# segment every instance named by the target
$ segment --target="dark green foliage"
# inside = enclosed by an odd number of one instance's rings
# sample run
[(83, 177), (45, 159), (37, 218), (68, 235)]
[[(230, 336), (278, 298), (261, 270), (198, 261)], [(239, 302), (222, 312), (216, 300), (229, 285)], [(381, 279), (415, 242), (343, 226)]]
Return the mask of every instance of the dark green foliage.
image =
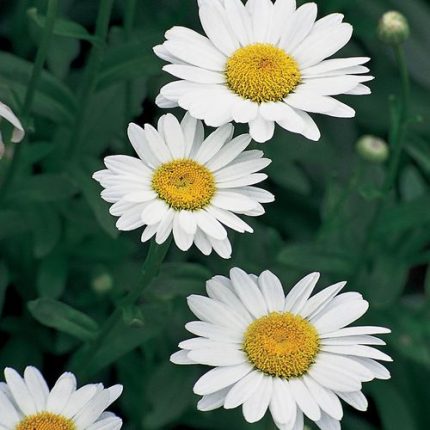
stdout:
[[(366, 385), (371, 405), (368, 414), (360, 414), (345, 406), (344, 430), (420, 430), (429, 428), (430, 372), (430, 129), (429, 124), (430, 58), (427, 51), (430, 38), (430, 8), (426, 0), (317, 0), (321, 15), (340, 11), (354, 26), (354, 39), (342, 52), (347, 56), (372, 56), (373, 95), (346, 99), (358, 111), (355, 120), (316, 117), (323, 136), (318, 144), (279, 130), (272, 141), (260, 147), (272, 161), (265, 186), (276, 195), (276, 202), (266, 206), (267, 213), (252, 223), (254, 235), (231, 234), (233, 253), (231, 261), (205, 257), (194, 250), (184, 254), (172, 246), (158, 276), (152, 281), (138, 307), (120, 307), (120, 322), (86, 365), (81, 364), (89, 345), (126, 293), (139, 285), (140, 270), (149, 246), (141, 244), (139, 232), (119, 233), (96, 184), (90, 176), (102, 167), (102, 157), (113, 153), (132, 154), (125, 132), (129, 121), (155, 123), (162, 113), (153, 102), (167, 75), (161, 72), (162, 62), (151, 52), (154, 45), (162, 42), (164, 32), (175, 24), (199, 29), (195, 0), (137, 0), (132, 26), (125, 31), (124, 18), (128, 0), (115, 1), (106, 42), (93, 35), (99, 2), (95, 0), (60, 0), (60, 17), (55, 24), (44, 71), (40, 76), (26, 126), (28, 133), (11, 181), (0, 193), (0, 292), (1, 330), (0, 368), (9, 365), (22, 370), (26, 364), (34, 364), (56, 375), (70, 368), (84, 381), (123, 383), (126, 390), (118, 405), (127, 429), (189, 428), (214, 430), (251, 428), (237, 411), (198, 412), (191, 386), (204, 368), (174, 366), (167, 361), (186, 334), (183, 324), (193, 318), (186, 305), (186, 295), (204, 293), (205, 281), (215, 274), (226, 274), (233, 265), (256, 274), (268, 268), (278, 274), (287, 288), (309, 271), (322, 271), (321, 287), (342, 280), (349, 281), (347, 289), (362, 292), (372, 305), (363, 323), (390, 327), (394, 332), (387, 339), (389, 353), (394, 357), (391, 380)], [(376, 37), (377, 20), (384, 11), (397, 8), (409, 18), (412, 35), (404, 48), (412, 80), (411, 119), (396, 181), (379, 206), (388, 165), (367, 164), (355, 153), (356, 138), (369, 133), (388, 140), (390, 132), (390, 96), (400, 97), (400, 81), (393, 55)], [(38, 45), (46, 25), (46, 2), (41, 0), (0, 0), (0, 99), (21, 113)], [(100, 46), (104, 52), (88, 94), (82, 94), (89, 53)], [(0, 161), (0, 185), (5, 181), (16, 145), (8, 144), (6, 157)], [(269, 428), (269, 420), (251, 426), (256, 430)], [(11, 132), (1, 123), (3, 136)]]

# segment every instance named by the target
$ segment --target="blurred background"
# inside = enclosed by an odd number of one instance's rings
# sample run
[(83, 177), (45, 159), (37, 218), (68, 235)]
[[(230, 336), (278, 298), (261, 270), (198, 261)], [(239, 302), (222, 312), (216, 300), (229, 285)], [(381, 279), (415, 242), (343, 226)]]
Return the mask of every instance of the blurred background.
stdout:
[[(429, 428), (430, 374), (430, 128), (429, 123), (430, 55), (430, 3), (424, 0), (318, 0), (319, 16), (340, 11), (354, 27), (353, 41), (341, 52), (342, 56), (368, 56), (375, 81), (371, 82), (372, 96), (343, 98), (358, 111), (355, 120), (314, 116), (324, 136), (318, 144), (279, 130), (272, 141), (259, 147), (272, 161), (264, 187), (276, 194), (276, 202), (266, 206), (267, 215), (250, 221), (256, 232), (252, 235), (231, 234), (233, 258), (226, 262), (215, 255), (208, 258), (193, 250), (185, 254), (172, 247), (158, 277), (151, 283), (139, 307), (125, 310), (121, 328), (104, 341), (89, 370), (76, 367), (76, 354), (92, 339), (124, 293), (136, 285), (148, 246), (140, 244), (140, 231), (119, 234), (91, 174), (101, 168), (104, 155), (132, 153), (125, 133), (128, 122), (155, 123), (162, 112), (153, 104), (160, 87), (171, 78), (161, 71), (162, 63), (152, 52), (152, 46), (162, 42), (164, 31), (177, 24), (200, 30), (196, 0), (115, 0), (107, 28), (99, 23), (99, 35), (106, 32), (106, 39), (94, 36), (101, 0), (62, 0), (47, 57), (26, 123), (27, 134), (11, 177), (8, 171), (18, 145), (9, 143), (0, 165), (0, 184), (9, 179), (0, 196), (0, 368), (11, 366), (21, 371), (28, 364), (39, 366), (51, 383), (67, 368), (76, 372), (81, 382), (124, 383), (125, 392), (113, 409), (124, 419), (126, 429), (269, 429), (270, 419), (249, 426), (239, 410), (202, 413), (196, 410), (197, 397), (192, 392), (192, 385), (204, 368), (174, 366), (167, 361), (179, 341), (190, 336), (182, 326), (192, 318), (184, 300), (191, 293), (204, 293), (204, 281), (216, 274), (226, 274), (234, 265), (256, 274), (268, 268), (279, 276), (287, 290), (301, 277), (314, 270), (322, 273), (319, 288), (341, 280), (349, 281), (347, 289), (361, 292), (372, 306), (360, 323), (391, 327), (385, 350), (394, 357), (391, 380), (365, 384), (364, 390), (370, 401), (368, 413), (358, 413), (345, 405), (344, 430), (420, 430)], [(400, 10), (410, 22), (411, 36), (404, 46), (412, 84), (411, 119), (393, 189), (384, 196), (380, 191), (390, 162), (371, 163), (356, 151), (356, 141), (369, 133), (388, 141), (390, 133), (390, 100), (401, 93), (400, 77), (391, 48), (378, 41), (376, 27), (381, 14), (390, 9)], [(0, 0), (0, 99), (19, 113), (22, 109), (37, 50), (45, 27), (47, 2), (40, 0)], [(11, 131), (4, 122), (0, 125), (4, 137)]]

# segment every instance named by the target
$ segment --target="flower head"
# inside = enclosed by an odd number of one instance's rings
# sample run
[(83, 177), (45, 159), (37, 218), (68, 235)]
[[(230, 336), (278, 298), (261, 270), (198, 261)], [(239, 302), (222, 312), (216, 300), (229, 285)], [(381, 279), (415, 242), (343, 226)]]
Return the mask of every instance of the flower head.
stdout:
[(370, 94), (370, 89), (362, 83), (374, 79), (364, 74), (370, 71), (362, 65), (370, 60), (364, 57), (337, 59), (328, 59), (347, 44), (352, 34), (352, 26), (342, 22), (343, 14), (332, 14), (318, 20), (316, 3), (308, 3), (296, 9), (296, 0), (250, 0), (244, 5), (241, 0), (199, 0), (200, 18), (206, 37), (184, 27), (174, 27), (166, 32), (166, 42), (154, 48), (156, 55), (170, 63), (163, 69), (180, 80), (164, 85), (157, 99), (158, 106), (165, 108), (179, 106), (189, 111), (193, 117), (204, 120), (207, 125), (218, 127), (229, 122), (248, 123), (252, 138), (258, 142), (265, 142), (273, 136), (275, 122), (288, 131), (301, 134), (312, 140), (319, 140), (320, 133), (316, 124), (308, 113), (318, 113), (338, 117), (351, 117), (355, 115), (354, 110), (333, 97), (340, 94), (359, 95)]
[[(2, 118), (6, 119), (9, 122), (15, 127), (12, 133), (11, 141), (15, 143), (20, 142), (23, 138), (25, 134), (24, 130), (20, 121), (9, 107), (5, 103), (0, 102), (0, 123)], [(0, 159), (2, 158), (4, 151), (4, 146), (0, 132)]]
[(231, 256), (231, 247), (224, 225), (240, 232), (252, 232), (252, 228), (235, 214), (254, 216), (263, 214), (264, 210), (261, 204), (273, 201), (273, 195), (253, 185), (266, 179), (266, 175), (258, 172), (270, 163), (260, 150), (245, 151), (251, 140), (250, 136), (245, 134), (232, 139), (233, 127), (227, 124), (217, 129), (205, 139), (202, 123), (186, 113), (181, 123), (170, 113), (159, 118), (158, 130), (147, 124), (144, 129), (132, 123), (128, 130), (128, 136), (139, 158), (120, 155), (104, 158), (107, 169), (95, 173), (94, 177), (105, 188), (101, 197), (114, 205), (110, 209), (111, 214), (119, 217), (117, 227), (121, 230), (132, 230), (146, 225), (141, 241), (146, 241), (154, 236), (158, 244), (163, 243), (172, 232), (177, 246), (182, 250), (188, 250), (194, 243), (206, 256), (214, 249), (223, 259)]
[(399, 12), (395, 11), (389, 11), (384, 13), (379, 22), (378, 28), (378, 32), (380, 40), (390, 45), (399, 45), (405, 42), (409, 38), (410, 34), (410, 29), (408, 21), (404, 15)]
[(177, 364), (201, 364), (216, 367), (202, 376), (194, 386), (194, 392), (202, 397), (198, 404), (199, 410), (206, 411), (222, 407), (229, 409), (241, 406), (247, 422), (257, 422), (269, 410), (278, 428), (282, 430), (302, 430), (304, 416), (315, 422), (321, 430), (339, 429), (343, 413), (340, 399), (360, 410), (367, 409), (367, 401), (361, 391), (362, 383), (374, 379), (388, 379), (390, 375), (387, 369), (375, 360), (391, 361), (390, 357), (370, 345), (385, 345), (383, 341), (372, 335), (390, 333), (386, 328), (365, 326), (346, 327), (367, 312), (368, 304), (358, 292), (340, 293), (346, 282), (341, 282), (328, 287), (311, 297), (312, 292), (319, 278), (319, 273), (312, 273), (298, 282), (286, 296), (279, 280), (272, 272), (266, 271), (259, 276), (251, 275), (237, 268), (230, 270), (230, 278), (216, 276), (207, 282), (207, 297), (193, 295), (188, 298), (189, 307), (199, 320), (187, 323), (185, 327), (197, 337), (179, 343), (181, 350), (172, 355), (171, 361)]
[(120, 430), (123, 421), (113, 414), (104, 410), (122, 394), (122, 385), (117, 385), (104, 389), (103, 384), (90, 384), (77, 389), (75, 376), (69, 371), (60, 376), (51, 391), (41, 373), (36, 368), (29, 366), (25, 370), (23, 379), (14, 369), (6, 368), (4, 372), (6, 383), (1, 383), (0, 392), (0, 421), (2, 429), (15, 430), (95, 430), (99, 429), (108, 430)]
[(357, 151), (362, 158), (370, 162), (375, 163), (383, 163), (388, 159), (389, 155), (389, 148), (387, 143), (382, 139), (375, 136), (369, 135), (364, 135), (357, 141), (356, 146)]

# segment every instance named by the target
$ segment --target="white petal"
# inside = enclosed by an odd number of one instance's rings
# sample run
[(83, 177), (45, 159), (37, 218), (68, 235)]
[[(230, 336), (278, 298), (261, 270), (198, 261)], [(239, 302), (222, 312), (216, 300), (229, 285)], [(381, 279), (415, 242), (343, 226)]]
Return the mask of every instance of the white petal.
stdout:
[(261, 115), (268, 120), (276, 121), (282, 123), (282, 127), (287, 129), (290, 131), (297, 133), (301, 132), (305, 126), (304, 121), (299, 114), (297, 114), (295, 110), (284, 102), (271, 102), (262, 104), (260, 108)]
[(264, 376), (259, 386), (258, 390), (253, 393), (243, 404), (242, 408), (244, 417), (247, 422), (252, 423), (256, 422), (262, 419), (268, 408), (271, 400), (272, 394), (272, 387), (273, 383), (272, 380), (273, 378), (269, 376)]
[(268, 41), (273, 44), (277, 45), (279, 41), (285, 30), (289, 18), (296, 9), (296, 0), (276, 0), (273, 7), (272, 14), (272, 21), (270, 27)]
[(357, 335), (353, 336), (331, 337), (321, 339), (321, 345), (357, 345), (361, 344), (366, 345), (385, 345), (386, 343), (382, 340), (376, 337), (367, 335)]
[(210, 411), (218, 408), (223, 406), (226, 394), (229, 388), (225, 388), (214, 393), (207, 395), (203, 396), (201, 400), (197, 403), (197, 409), (200, 411)]
[(128, 127), (127, 132), (129, 139), (135, 151), (141, 160), (148, 164), (149, 166), (154, 167), (158, 166), (160, 164), (159, 160), (155, 157), (150, 148), (143, 129), (136, 124), (130, 123)]
[(176, 118), (171, 114), (166, 114), (164, 117), (164, 132), (166, 143), (174, 159), (181, 158), (185, 157), (185, 144), (183, 132), (181, 126)]
[(226, 259), (230, 259), (231, 258), (232, 248), (231, 244), (228, 238), (227, 238), (223, 240), (213, 239), (215, 238), (209, 236), (208, 238), (212, 247), (217, 254), (222, 258)]
[(360, 391), (355, 391), (357, 392), (352, 392), (348, 393), (344, 392), (336, 393), (340, 398), (350, 405), (356, 409), (360, 411), (366, 411), (368, 407), (368, 402), (366, 398), (362, 392)]
[(263, 143), (269, 140), (273, 137), (274, 131), (274, 121), (266, 121), (260, 113), (257, 117), (249, 122), (249, 130), (250, 134), (255, 141), (259, 143)]
[(265, 377), (263, 373), (257, 370), (253, 370), (244, 377), (237, 382), (229, 391), (225, 398), (224, 407), (227, 409), (232, 409), (237, 407), (241, 405), (251, 397), (255, 392), (260, 391), (260, 386), (262, 382), (264, 377)]
[(329, 352), (334, 354), (349, 355), (354, 356), (365, 357), (383, 361), (393, 361), (391, 357), (384, 353), (372, 347), (367, 346), (363, 345), (323, 345), (321, 349), (322, 351)]
[(386, 380), (391, 378), (390, 372), (383, 365), (372, 359), (363, 357), (350, 357), (350, 359), (358, 363), (363, 366), (372, 373), (375, 378), (378, 379)]
[(18, 412), (14, 406), (11, 401), (1, 389), (0, 392), (0, 409), (1, 407), (0, 423), (9, 429), (13, 429), (20, 420), (20, 416), (19, 416)]
[(242, 46), (248, 45), (251, 41), (252, 31), (252, 25), (250, 17), (241, 0), (225, 0), (224, 5), (226, 12), (226, 16), (229, 21), (231, 29), (233, 30), (238, 40)]
[(110, 416), (108, 417), (103, 419), (96, 422), (89, 426), (87, 430), (118, 430), (120, 429), (122, 425), (122, 420), (118, 417), (114, 416)]
[(141, 236), (141, 241), (142, 243), (146, 242), (152, 238), (157, 232), (158, 228), (158, 224), (153, 224), (155, 225), (148, 225), (144, 230)]
[(193, 390), (195, 394), (204, 395), (210, 394), (220, 390), (233, 384), (248, 374), (253, 369), (247, 362), (236, 366), (217, 367), (204, 374), (195, 384)]
[(197, 229), (194, 239), (194, 242), (198, 249), (205, 255), (209, 255), (212, 251), (212, 247), (210, 242), (206, 235), (199, 229)]
[(253, 101), (236, 96), (233, 103), (231, 107), (232, 118), (233, 118), (235, 122), (240, 123), (247, 123), (255, 119), (258, 115), (259, 105)]
[(11, 140), (12, 142), (16, 143), (20, 142), (23, 138), (25, 134), (24, 130), (20, 121), (9, 107), (5, 103), (0, 102), (0, 117), (4, 118), (14, 126), (14, 128)]
[(321, 412), (319, 407), (317, 403), (302, 380), (303, 379), (297, 378), (293, 378), (288, 381), (291, 391), (293, 397), (297, 403), (298, 406), (308, 418), (314, 421), (318, 420), (321, 416)]
[(279, 279), (270, 271), (266, 270), (259, 275), (258, 282), (259, 286), (262, 293), (264, 297), (267, 308), (269, 312), (280, 312), (284, 310), (285, 298), (283, 288), (281, 283)]
[(218, 152), (227, 140), (232, 132), (233, 126), (230, 124), (226, 124), (216, 130), (207, 137), (202, 144), (194, 157), (197, 162), (204, 164), (211, 160), (214, 155)]
[(252, 25), (253, 31), (252, 42), (265, 42), (269, 40), (269, 33), (271, 22), (273, 5), (271, 0), (260, 0), (254, 3), (254, 9), (251, 15)]
[(278, 378), (273, 378), (273, 388), (272, 397), (270, 405), (270, 411), (272, 415), (275, 422), (282, 424), (290, 424), (290, 429), (295, 421), (297, 410), (296, 403), (292, 395), (290, 386), (288, 381)]
[(321, 275), (317, 272), (308, 275), (299, 281), (291, 290), (286, 297), (285, 302), (284, 310), (295, 314), (299, 314), (303, 308), (306, 302), (310, 296), (317, 283), (320, 276)]
[(317, 426), (322, 430), (341, 430), (341, 426), (339, 421), (335, 419), (324, 413), (322, 413), (321, 418), (320, 420), (316, 421)]
[(196, 33), (195, 34), (191, 43), (180, 40), (169, 40), (164, 43), (164, 47), (173, 55), (183, 61), (192, 65), (204, 68), (209, 70), (222, 72), (225, 67), (226, 57), (219, 51), (215, 47), (208, 39)]
[(209, 206), (205, 209), (214, 216), (218, 221), (227, 226), (241, 233), (248, 232), (252, 233), (253, 229), (246, 223), (239, 218), (238, 216), (231, 212), (218, 208), (214, 206)]
[(145, 224), (150, 225), (158, 224), (166, 215), (169, 210), (168, 205), (164, 201), (160, 200), (154, 200), (144, 207), (141, 214), (141, 219)]
[(319, 311), (321, 307), (329, 303), (330, 300), (337, 295), (346, 284), (346, 282), (339, 282), (328, 287), (324, 289), (309, 299), (304, 306), (301, 312), (302, 317), (307, 317), (312, 316)]
[(176, 213), (173, 219), (173, 234), (175, 242), (179, 249), (183, 251), (187, 251), (191, 247), (193, 243), (193, 234), (190, 234), (183, 230), (180, 224), (179, 219), (179, 213)]
[(343, 417), (343, 412), (341, 403), (336, 395), (332, 391), (325, 388), (318, 384), (314, 379), (307, 375), (303, 375), (303, 380), (306, 386), (316, 401), (319, 405), (321, 409), (335, 419), (339, 420)]
[(369, 326), (362, 326), (358, 327), (348, 327), (320, 336), (323, 338), (330, 338), (348, 336), (364, 335), (381, 334), (386, 334), (391, 333), (391, 330), (386, 328), (381, 327)]
[(243, 341), (243, 332), (235, 327), (228, 328), (219, 326), (209, 323), (201, 321), (194, 321), (186, 324), (185, 328), (192, 333), (199, 336), (203, 336), (213, 341), (237, 343), (241, 344)]
[(228, 328), (232, 327), (235, 328), (242, 329), (247, 326), (247, 321), (239, 314), (221, 302), (202, 296), (192, 295), (187, 298), (188, 305), (193, 313), (200, 319), (204, 321)]
[(303, 69), (317, 64), (326, 58), (331, 56), (348, 43), (352, 34), (352, 27), (350, 24), (342, 23), (333, 28), (328, 28), (323, 36), (319, 32), (313, 36), (306, 39), (304, 41), (298, 48), (296, 52), (292, 53), (297, 61)]
[(14, 369), (10, 368), (5, 368), (4, 373), (6, 382), (15, 401), (18, 406), (22, 412), (26, 415), (30, 415), (36, 413), (36, 405), (24, 381), (18, 373)]
[(237, 137), (224, 145), (205, 165), (212, 171), (216, 171), (221, 168), (227, 165), (231, 162), (240, 154), (247, 148), (251, 141), (251, 137), (247, 134), (244, 134)]
[(34, 401), (36, 406), (37, 412), (44, 410), (46, 406), (46, 400), (49, 393), (49, 389), (45, 380), (40, 372), (37, 368), (31, 366), (27, 366), (25, 370), (24, 375), (24, 380), (32, 397)]
[(96, 394), (96, 393), (102, 389), (102, 384), (89, 384), (80, 388), (72, 393), (67, 404), (62, 413), (65, 417), (71, 418), (75, 416)]
[(216, 72), (200, 68), (196, 66), (175, 64), (164, 65), (163, 70), (178, 78), (193, 82), (206, 84), (225, 84), (225, 75), (219, 72)]
[(189, 352), (188, 357), (192, 360), (200, 364), (211, 366), (229, 366), (238, 365), (247, 362), (247, 357), (245, 353), (237, 349), (229, 348), (209, 348), (207, 349), (201, 349), (193, 350)]
[(268, 313), (264, 298), (259, 288), (249, 275), (245, 273), (242, 269), (236, 268), (230, 269), (230, 277), (233, 284), (233, 287), (236, 293), (250, 313), (252, 315), (256, 318), (258, 318)]
[(171, 161), (172, 156), (163, 139), (158, 131), (150, 124), (146, 124), (144, 131), (150, 148), (152, 152), (159, 161), (163, 163)]
[(317, 16), (317, 5), (314, 3), (306, 3), (300, 7), (293, 13), (290, 16), (285, 26), (285, 30), (281, 38), (280, 45), (287, 53), (292, 53), (294, 50), (310, 32)]
[(371, 59), (368, 57), (354, 57), (350, 58), (345, 58), (333, 59), (325, 60), (313, 66), (306, 68), (302, 71), (302, 76), (320, 76), (330, 72), (338, 70), (340, 71), (347, 68), (367, 63)]
[(109, 404), (110, 398), (109, 390), (102, 390), (95, 395), (76, 415), (74, 418), (74, 422), (78, 430), (84, 430), (96, 421)]
[(346, 304), (341, 304), (326, 312), (322, 312), (322, 314), (316, 318), (311, 320), (312, 322), (319, 332), (323, 334), (340, 329), (360, 318), (367, 310), (369, 306), (368, 302), (364, 300), (355, 300)]
[(59, 378), (50, 392), (47, 399), (46, 406), (46, 410), (53, 413), (57, 414), (61, 414), (67, 405), (71, 395), (76, 391), (76, 379), (73, 374), (68, 372), (64, 374)]
[(195, 212), (195, 217), (199, 228), (205, 233), (209, 236), (215, 239), (219, 240), (223, 240), (227, 238), (227, 233), (225, 229), (219, 221), (215, 217), (205, 210), (200, 210), (202, 211)]
[(170, 361), (175, 364), (182, 365), (187, 365), (196, 364), (196, 363), (188, 358), (188, 351), (182, 350), (180, 350), (170, 356)]
[(203, 29), (215, 46), (226, 55), (229, 56), (240, 47), (238, 40), (232, 36), (229, 26), (225, 21), (219, 10), (215, 7), (207, 5), (199, 8), (199, 14)]

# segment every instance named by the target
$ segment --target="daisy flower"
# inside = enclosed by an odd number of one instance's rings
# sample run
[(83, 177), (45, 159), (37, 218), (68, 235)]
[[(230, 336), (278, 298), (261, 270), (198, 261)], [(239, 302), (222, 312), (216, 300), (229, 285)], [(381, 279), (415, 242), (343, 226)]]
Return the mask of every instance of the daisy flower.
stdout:
[(45, 380), (39, 371), (35, 367), (29, 366), (25, 369), (23, 378), (13, 369), (7, 367), (4, 372), (6, 383), (0, 383), (0, 426), (2, 430), (120, 430), (123, 420), (109, 412), (103, 411), (122, 394), (122, 385), (117, 385), (104, 389), (102, 384), (90, 384), (77, 389), (75, 376), (69, 372), (63, 373), (50, 391)]
[(251, 137), (258, 142), (266, 142), (273, 137), (275, 123), (288, 131), (301, 134), (310, 140), (318, 140), (320, 135), (319, 129), (308, 112), (338, 117), (353, 117), (355, 113), (353, 109), (332, 97), (342, 94), (357, 95), (370, 94), (370, 89), (362, 83), (374, 78), (364, 75), (370, 70), (362, 65), (370, 60), (366, 57), (327, 59), (347, 44), (352, 34), (352, 25), (342, 22), (343, 14), (332, 14), (317, 20), (317, 4), (308, 3), (296, 9), (296, 0), (248, 0), (245, 6), (241, 0), (199, 0), (200, 20), (206, 37), (190, 29), (182, 27), (172, 27), (165, 35), (167, 41), (154, 48), (156, 55), (169, 63), (163, 69), (180, 80), (164, 85), (157, 99), (158, 106), (165, 108), (179, 106), (188, 111), (196, 118), (204, 120), (207, 125), (216, 127), (229, 122), (248, 123)]
[(365, 314), (369, 304), (356, 292), (339, 293), (346, 283), (342, 282), (328, 287), (310, 297), (319, 277), (318, 273), (310, 274), (298, 282), (286, 297), (279, 279), (268, 270), (258, 276), (250, 275), (238, 268), (230, 270), (230, 278), (216, 276), (207, 282), (207, 297), (192, 294), (188, 299), (188, 305), (199, 320), (187, 323), (185, 328), (197, 337), (179, 343), (180, 350), (171, 356), (171, 362), (178, 364), (201, 364), (216, 367), (202, 376), (194, 386), (194, 392), (202, 397), (198, 404), (200, 410), (207, 411), (222, 407), (228, 409), (242, 406), (244, 418), (250, 423), (259, 421), (269, 410), (277, 427), (282, 430), (303, 430), (304, 415), (315, 422), (321, 430), (339, 430), (342, 413), (341, 399), (359, 410), (367, 410), (367, 401), (361, 391), (362, 383), (374, 379), (389, 379), (390, 373), (375, 360), (392, 361), (389, 356), (369, 345), (385, 345), (375, 334), (390, 333), (387, 329), (379, 327), (345, 327)]
[[(0, 122), (2, 118), (3, 118), (13, 125), (14, 128), (11, 139), (12, 142), (16, 143), (20, 142), (23, 138), (25, 134), (24, 130), (20, 121), (9, 107), (5, 103), (0, 102)], [(4, 150), (4, 146), (2, 138), (0, 132), (0, 158), (2, 157)]]
[(186, 114), (181, 123), (170, 113), (161, 117), (158, 123), (158, 130), (147, 123), (143, 129), (132, 122), (128, 129), (128, 136), (139, 158), (121, 155), (105, 157), (106, 169), (95, 173), (93, 177), (105, 188), (101, 194), (103, 199), (112, 204), (110, 213), (120, 218), (116, 225), (119, 230), (132, 230), (145, 226), (141, 239), (143, 243), (155, 236), (156, 243), (162, 244), (172, 232), (176, 245), (183, 251), (188, 250), (194, 243), (203, 254), (209, 255), (213, 248), (222, 258), (230, 258), (232, 250), (225, 226), (242, 233), (253, 232), (252, 228), (237, 215), (259, 216), (265, 212), (261, 204), (273, 201), (273, 195), (266, 191), (253, 185), (266, 179), (267, 175), (258, 172), (272, 162), (263, 156), (262, 151), (254, 150), (244, 151), (252, 139), (247, 133), (232, 139), (234, 128), (230, 123), (215, 130), (205, 140), (202, 122)]

